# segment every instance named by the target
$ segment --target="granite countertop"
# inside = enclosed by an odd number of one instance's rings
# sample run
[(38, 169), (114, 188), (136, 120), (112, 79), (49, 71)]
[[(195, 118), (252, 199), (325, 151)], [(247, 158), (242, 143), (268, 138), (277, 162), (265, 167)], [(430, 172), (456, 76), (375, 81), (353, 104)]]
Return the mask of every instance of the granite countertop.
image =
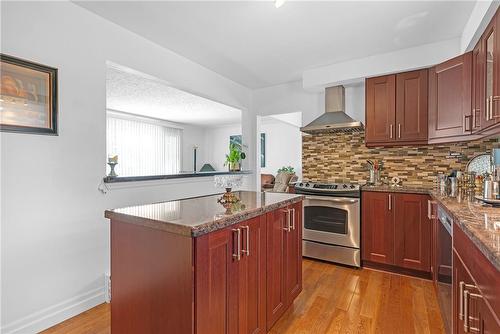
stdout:
[(187, 236), (196, 237), (240, 222), (287, 205), (301, 201), (304, 196), (295, 194), (266, 192), (238, 191), (233, 194), (237, 194), (241, 201), (226, 208), (216, 200), (221, 199), (221, 194), (149, 204), (128, 207), (110, 210), (106, 210), (105, 217), (111, 219), (116, 219), (127, 223), (131, 223), (149, 227)]
[(386, 192), (412, 193), (417, 194), (429, 194), (431, 190), (431, 188), (430, 187), (418, 186), (401, 186), (379, 185), (372, 185), (366, 184), (361, 187), (362, 192), (363, 191)]
[(461, 193), (456, 197), (451, 197), (440, 194), (434, 191), (429, 194), (441, 206), (453, 216), (454, 221), (469, 238), (500, 272), (500, 208), (484, 204), (480, 201), (474, 198), (474, 194), (469, 194)]

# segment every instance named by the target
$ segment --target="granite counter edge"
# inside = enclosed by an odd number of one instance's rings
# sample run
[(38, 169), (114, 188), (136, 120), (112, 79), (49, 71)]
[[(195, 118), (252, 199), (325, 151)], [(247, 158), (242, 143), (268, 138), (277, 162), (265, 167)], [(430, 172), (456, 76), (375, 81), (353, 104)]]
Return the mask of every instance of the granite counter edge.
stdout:
[(259, 208), (242, 213), (238, 213), (228, 216), (222, 216), (218, 219), (194, 227), (190, 226), (185, 226), (171, 223), (167, 221), (162, 221), (125, 214), (113, 211), (114, 210), (106, 210), (104, 216), (108, 219), (150, 228), (172, 233), (188, 237), (198, 237), (208, 233), (223, 229), (224, 228), (261, 215), (279, 208), (302, 201), (305, 197), (301, 195), (296, 195), (296, 196)]
[(461, 218), (449, 207), (444, 202), (440, 200), (440, 197), (431, 191), (429, 195), (430, 195), (433, 200), (437, 201), (439, 205), (443, 207), (453, 218), (453, 220), (471, 241), (490, 262), (499, 272), (500, 270), (500, 258), (494, 254), (491, 250), (481, 239), (477, 237), (477, 233), (471, 230), (466, 222)]

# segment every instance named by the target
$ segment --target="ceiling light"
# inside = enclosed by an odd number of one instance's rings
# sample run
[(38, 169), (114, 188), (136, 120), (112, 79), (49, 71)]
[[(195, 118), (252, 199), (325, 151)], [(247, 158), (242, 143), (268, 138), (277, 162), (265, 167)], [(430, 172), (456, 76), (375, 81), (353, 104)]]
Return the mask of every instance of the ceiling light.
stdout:
[(287, 0), (276, 0), (275, 2), (275, 6), (276, 8), (280, 8), (285, 2)]

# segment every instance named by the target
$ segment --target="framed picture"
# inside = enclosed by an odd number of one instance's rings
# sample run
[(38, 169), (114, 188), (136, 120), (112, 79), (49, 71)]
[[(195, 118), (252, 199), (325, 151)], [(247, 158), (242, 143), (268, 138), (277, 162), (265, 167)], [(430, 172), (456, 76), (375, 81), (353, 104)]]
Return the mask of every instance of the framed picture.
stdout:
[(0, 103), (0, 131), (52, 135), (57, 135), (57, 69), (6, 55), (0, 53), (0, 68), (1, 80)]

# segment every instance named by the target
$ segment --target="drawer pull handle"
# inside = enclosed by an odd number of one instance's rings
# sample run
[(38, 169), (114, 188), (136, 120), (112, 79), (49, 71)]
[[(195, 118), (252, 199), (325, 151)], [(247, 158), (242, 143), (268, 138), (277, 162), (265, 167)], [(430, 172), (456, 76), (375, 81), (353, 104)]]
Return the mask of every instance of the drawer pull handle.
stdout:
[(242, 249), (242, 251), (241, 252), (247, 256), (251, 255), (250, 254), (250, 230), (249, 226), (242, 226), (242, 230), (246, 230), (245, 234), (246, 238), (245, 243), (246, 249)]
[(239, 227), (238, 229), (234, 229), (232, 230), (234, 234), (236, 231), (237, 246), (237, 248), (236, 252), (233, 252), (233, 258), (237, 260), (238, 262), (241, 258), (241, 230)]

